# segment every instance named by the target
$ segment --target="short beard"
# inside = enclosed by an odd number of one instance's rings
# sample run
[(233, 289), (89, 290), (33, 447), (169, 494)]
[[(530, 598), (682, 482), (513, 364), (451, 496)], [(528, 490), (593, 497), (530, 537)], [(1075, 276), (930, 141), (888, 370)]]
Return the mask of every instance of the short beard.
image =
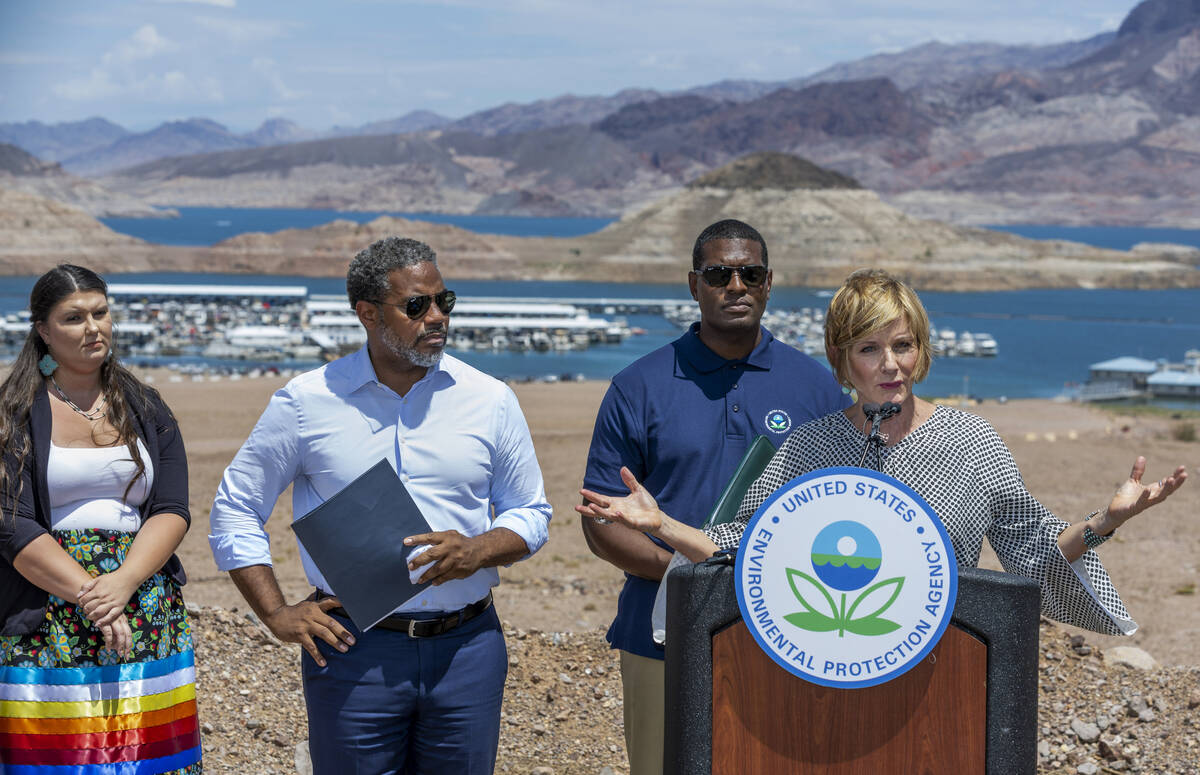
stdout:
[[(392, 329), (383, 325), (380, 329), (380, 337), (382, 342), (395, 357), (405, 360), (417, 367), (431, 368), (438, 364), (443, 354), (442, 348), (432, 353), (424, 353), (404, 343)], [(439, 333), (445, 333), (443, 328)]]

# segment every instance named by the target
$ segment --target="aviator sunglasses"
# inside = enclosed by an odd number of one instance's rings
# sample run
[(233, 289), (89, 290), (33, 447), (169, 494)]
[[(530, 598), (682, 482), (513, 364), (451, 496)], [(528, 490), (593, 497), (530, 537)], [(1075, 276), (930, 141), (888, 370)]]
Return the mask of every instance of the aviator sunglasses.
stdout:
[(373, 301), (373, 303), (396, 307), (404, 312), (409, 319), (416, 320), (424, 316), (430, 307), (431, 302), (434, 302), (443, 314), (450, 314), (456, 303), (456, 293), (450, 290), (445, 290), (437, 294), (410, 297), (402, 303), (394, 303), (382, 301)]
[(746, 287), (757, 287), (763, 284), (767, 275), (768, 269), (765, 265), (732, 266), (714, 265), (698, 270), (693, 270), (692, 274), (698, 274), (709, 287), (725, 287), (731, 282), (734, 272), (738, 274)]

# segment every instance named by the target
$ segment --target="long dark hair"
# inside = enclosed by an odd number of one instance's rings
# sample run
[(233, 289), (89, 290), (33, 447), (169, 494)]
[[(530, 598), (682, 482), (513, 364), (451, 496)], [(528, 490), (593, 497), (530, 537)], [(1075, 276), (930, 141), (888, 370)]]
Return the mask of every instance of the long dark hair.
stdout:
[[(30, 330), (9, 374), (0, 386), (0, 447), (4, 456), (4, 464), (0, 466), (0, 511), (15, 513), (21, 493), (21, 475), (32, 450), (32, 441), (28, 432), (31, 408), (37, 393), (45, 384), (37, 363), (48, 351), (35, 326), (46, 321), (51, 310), (65, 298), (76, 292), (99, 292), (107, 296), (107, 284), (99, 275), (87, 268), (70, 264), (61, 264), (43, 274), (36, 282), (30, 294)], [(107, 418), (130, 453), (137, 470), (125, 491), (126, 498), (131, 487), (145, 471), (145, 463), (138, 449), (136, 431), (133, 424), (133, 412), (147, 413), (158, 398), (157, 392), (142, 383), (118, 362), (114, 344), (110, 344), (110, 353), (100, 368), (100, 383), (105, 402)]]

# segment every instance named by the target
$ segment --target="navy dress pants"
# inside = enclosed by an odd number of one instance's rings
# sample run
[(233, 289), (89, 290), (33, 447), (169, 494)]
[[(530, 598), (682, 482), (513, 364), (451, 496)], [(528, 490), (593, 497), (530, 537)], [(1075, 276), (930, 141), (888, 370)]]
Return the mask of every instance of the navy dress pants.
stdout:
[(376, 629), (361, 634), (348, 619), (338, 619), (358, 641), (342, 654), (318, 639), (317, 645), (328, 664), (320, 668), (306, 652), (302, 652), (302, 671), (309, 726), (309, 743), (314, 775), (443, 775), (449, 774), (488, 775), (493, 772), (498, 745), (500, 711), (508, 663), (505, 642), (494, 606), (475, 618), (444, 634), (429, 638), (411, 638), (405, 633)]

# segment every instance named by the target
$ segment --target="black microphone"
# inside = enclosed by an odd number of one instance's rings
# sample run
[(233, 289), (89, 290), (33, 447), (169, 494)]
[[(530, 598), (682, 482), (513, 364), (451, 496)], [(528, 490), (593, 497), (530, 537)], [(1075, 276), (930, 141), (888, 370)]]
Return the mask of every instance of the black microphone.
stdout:
[(879, 432), (882, 421), (895, 415), (901, 411), (901, 406), (893, 402), (885, 402), (881, 404), (864, 403), (862, 407), (865, 416), (872, 424), (859, 463), (859, 467), (863, 467), (872, 444), (882, 446), (883, 440)]

